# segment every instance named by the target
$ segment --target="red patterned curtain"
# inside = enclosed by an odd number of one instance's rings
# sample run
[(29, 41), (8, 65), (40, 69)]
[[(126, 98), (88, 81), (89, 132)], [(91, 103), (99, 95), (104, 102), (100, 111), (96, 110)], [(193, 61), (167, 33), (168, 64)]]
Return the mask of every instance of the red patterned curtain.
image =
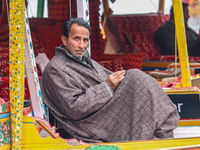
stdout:
[[(65, 19), (66, 20), (71, 14), (71, 17), (77, 17), (77, 7), (76, 0), (48, 0), (48, 14), (49, 18), (53, 18), (56, 22), (56, 24), (62, 26)], [(89, 0), (89, 5), (90, 11), (89, 9), (90, 15), (90, 23), (92, 31), (91, 48), (91, 50), (97, 50), (102, 51), (103, 49), (103, 42), (101, 33), (99, 25), (99, 9), (97, 9), (100, 5), (100, 0)]]
[(0, 12), (0, 25), (5, 24), (9, 23), (8, 22), (8, 20), (7, 17), (8, 19), (7, 12), (7, 8), (6, 1), (7, 1), (7, 4), (9, 4), (9, 0), (5, 0), (0, 0), (1, 5), (0, 6), (1, 7)]

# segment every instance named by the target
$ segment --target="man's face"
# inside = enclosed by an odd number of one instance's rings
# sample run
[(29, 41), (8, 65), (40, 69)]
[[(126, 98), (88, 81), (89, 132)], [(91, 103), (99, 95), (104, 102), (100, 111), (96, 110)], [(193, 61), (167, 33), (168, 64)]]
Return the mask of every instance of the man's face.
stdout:
[(189, 15), (189, 11), (187, 7), (186, 6), (183, 10), (184, 15), (183, 13), (184, 16), (184, 21), (186, 27), (188, 24), (187, 25), (188, 21), (188, 20), (190, 16)]
[(68, 52), (80, 58), (82, 57), (87, 50), (89, 43), (89, 35), (90, 35), (89, 31), (86, 27), (77, 25), (78, 24), (72, 24), (68, 39), (64, 36), (61, 37), (63, 44)]

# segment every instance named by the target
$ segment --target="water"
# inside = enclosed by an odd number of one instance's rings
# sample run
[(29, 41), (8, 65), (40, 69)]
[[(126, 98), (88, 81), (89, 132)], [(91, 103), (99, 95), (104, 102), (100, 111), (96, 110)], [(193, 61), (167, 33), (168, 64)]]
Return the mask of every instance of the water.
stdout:
[(197, 16), (190, 16), (190, 19), (188, 21), (188, 26), (192, 28), (192, 29), (198, 33), (200, 32), (200, 15), (195, 15)]

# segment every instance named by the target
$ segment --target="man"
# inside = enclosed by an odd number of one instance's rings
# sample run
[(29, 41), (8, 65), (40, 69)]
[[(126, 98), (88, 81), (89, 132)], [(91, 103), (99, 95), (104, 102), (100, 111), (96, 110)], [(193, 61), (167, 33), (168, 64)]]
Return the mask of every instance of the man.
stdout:
[(89, 25), (81, 18), (70, 18), (64, 22), (62, 39), (63, 45), (55, 49), (55, 55), (47, 65), (43, 73), (41, 81), (41, 89), (44, 102), (49, 108), (51, 112), (65, 130), (76, 139), (86, 142), (110, 142), (119, 141), (142, 140), (157, 138), (173, 138), (173, 129), (175, 129), (179, 120), (179, 116), (175, 106), (163, 90), (156, 80), (139, 70), (135, 69), (124, 71), (120, 71), (113, 73), (102, 66), (89, 57), (87, 50), (91, 36), (91, 30)]
[[(170, 20), (163, 23), (155, 33), (154, 36), (154, 38), (160, 50), (161, 55), (175, 55), (175, 27), (174, 18), (173, 5), (170, 10)], [(186, 3), (182, 3), (183, 9), (184, 20), (185, 26), (186, 36), (188, 51), (189, 56), (200, 56), (200, 38), (198, 34), (193, 30), (189, 27), (188, 28), (188, 23), (187, 23), (190, 16), (189, 17), (188, 4)]]

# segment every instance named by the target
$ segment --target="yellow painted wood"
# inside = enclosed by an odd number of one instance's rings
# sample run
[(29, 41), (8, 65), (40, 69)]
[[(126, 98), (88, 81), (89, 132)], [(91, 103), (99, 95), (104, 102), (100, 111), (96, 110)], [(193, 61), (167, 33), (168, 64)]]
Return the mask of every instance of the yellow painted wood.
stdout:
[(33, 149), (41, 148), (42, 149), (62, 149), (71, 148), (71, 146), (66, 144), (66, 142), (62, 139), (53, 139), (49, 137), (45, 138), (46, 139), (41, 138), (37, 132), (35, 125), (35, 123), (33, 119), (27, 116), (24, 116), (23, 119), (23, 125), (22, 146), (23, 150), (32, 148)]
[(187, 46), (185, 34), (185, 28), (183, 14), (182, 5), (182, 1), (180, 0), (173, 0), (174, 17), (175, 23), (176, 34), (178, 46), (179, 53), (179, 57), (181, 65), (182, 81), (182, 86), (185, 87), (191, 87), (190, 70), (189, 68)]
[(200, 128), (200, 119), (190, 119), (188, 120), (181, 120), (178, 122), (178, 126), (199, 126)]
[(199, 90), (197, 88), (193, 87), (189, 88), (175, 88), (177, 89), (164, 88), (165, 93), (168, 94), (200, 94)]
[(24, 90), (24, 52), (25, 42), (24, 44), (25, 38), (25, 14), (24, 16), (25, 8), (25, 0), (14, 0), (10, 1), (10, 55), (9, 59), (10, 63), (10, 94), (10, 107), (11, 129), (11, 149), (21, 149), (22, 129), (22, 116), (23, 112)]
[[(76, 146), (66, 144), (64, 140), (62, 139), (53, 139), (49, 137), (45, 139), (41, 138), (37, 133), (36, 127), (33, 119), (27, 116), (23, 116), (23, 128), (22, 145), (22, 149), (25, 150), (33, 149), (42, 150), (57, 150), (61, 149), (74, 150), (84, 150), (88, 147), (95, 144), (80, 145), (76, 145)], [(200, 137), (196, 138), (192, 138), (174, 139), (157, 140), (141, 141), (118, 142), (112, 143), (98, 143), (101, 145), (113, 145), (118, 147), (122, 150), (152, 150), (168, 148), (176, 147), (193, 146), (199, 146), (200, 148)]]
[(10, 150), (11, 149), (10, 144), (11, 143), (0, 146), (0, 149), (3, 150)]

